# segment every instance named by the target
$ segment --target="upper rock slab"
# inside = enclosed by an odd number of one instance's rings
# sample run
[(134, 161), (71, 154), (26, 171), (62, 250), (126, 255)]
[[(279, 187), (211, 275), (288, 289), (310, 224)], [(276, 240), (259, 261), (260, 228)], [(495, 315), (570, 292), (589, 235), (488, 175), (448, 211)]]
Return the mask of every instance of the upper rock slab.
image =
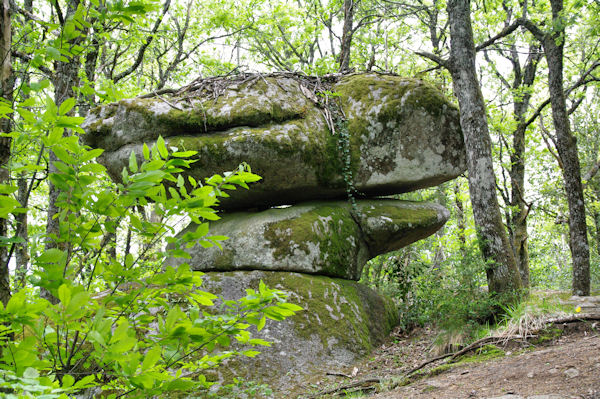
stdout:
[[(93, 109), (86, 119), (84, 142), (91, 146), (105, 149), (102, 159), (112, 177), (118, 180), (131, 152), (135, 151), (140, 159), (143, 142), (150, 145), (161, 135), (173, 146), (181, 150), (196, 150), (198, 160), (188, 173), (198, 179), (237, 168), (238, 163), (247, 162), (264, 179), (250, 190), (236, 192), (222, 202), (223, 209), (265, 207), (309, 200), (343, 197), (347, 189), (342, 166), (349, 160), (354, 187), (365, 196), (394, 194), (439, 184), (460, 175), (466, 168), (464, 145), (456, 108), (432, 86), (419, 80), (379, 74), (357, 74), (330, 78), (326, 89), (334, 94), (329, 101), (338, 99), (347, 123), (334, 123), (336, 134), (332, 134), (327, 118), (329, 111), (322, 106), (324, 96), (317, 93), (321, 87), (316, 79), (282, 75), (249, 75), (229, 80), (207, 80), (167, 97), (139, 98), (126, 100)], [(340, 130), (349, 132), (349, 148), (340, 141)]]

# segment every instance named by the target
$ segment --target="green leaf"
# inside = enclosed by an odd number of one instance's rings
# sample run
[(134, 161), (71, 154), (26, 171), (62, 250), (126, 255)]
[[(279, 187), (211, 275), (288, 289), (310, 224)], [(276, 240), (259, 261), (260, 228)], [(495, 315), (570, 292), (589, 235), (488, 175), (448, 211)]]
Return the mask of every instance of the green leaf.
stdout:
[(105, 345), (106, 347), (106, 343), (101, 333), (95, 330), (93, 330), (89, 332), (88, 336), (91, 342), (96, 342), (104, 347)]
[(143, 156), (145, 160), (150, 160), (150, 151), (145, 142), (143, 145)]
[(4, 184), (0, 184), (0, 194), (10, 194), (18, 190), (18, 187), (13, 186)]
[(75, 379), (71, 375), (67, 374), (62, 377), (62, 386), (63, 388), (67, 388), (71, 387), (75, 383)]
[(51, 59), (57, 61), (61, 59), (61, 54), (59, 50), (53, 47), (47, 47), (46, 50), (46, 56)]
[(65, 149), (59, 146), (55, 146), (51, 149), (57, 157), (59, 159), (65, 163), (71, 165), (77, 164), (77, 161), (70, 155), (68, 153)]
[(25, 291), (19, 291), (11, 297), (6, 306), (6, 312), (10, 314), (17, 314), (21, 311), (22, 311), (26, 300)]
[(147, 352), (142, 363), (141, 367), (142, 371), (148, 370), (154, 366), (160, 358), (162, 354), (162, 348), (159, 346), (154, 346)]
[(59, 110), (59, 115), (65, 115), (70, 111), (72, 110), (76, 103), (76, 102), (75, 98), (71, 97), (69, 98), (68, 98), (60, 105)]
[(36, 258), (38, 263), (62, 263), (66, 257), (66, 252), (61, 250), (57, 248), (52, 248), (47, 250), (46, 250)]
[(166, 147), (164, 139), (163, 140), (162, 136), (159, 136), (156, 143), (156, 146), (159, 153), (163, 159), (167, 159), (168, 157), (168, 151)]
[(109, 347), (110, 351), (116, 354), (121, 354), (130, 350), (137, 344), (137, 340), (133, 337), (124, 337), (117, 342), (113, 344)]
[(132, 151), (130, 154), (129, 161), (129, 168), (131, 172), (136, 173), (138, 170), (138, 168), (136, 156), (135, 152)]
[(80, 158), (82, 162), (87, 162), (100, 156), (104, 151), (103, 149), (91, 149), (93, 150), (86, 151), (86, 153)]
[(71, 297), (71, 290), (66, 284), (63, 284), (59, 287), (58, 292), (58, 297), (61, 303), (66, 307), (67, 307), (70, 301)]
[(36, 369), (31, 367), (27, 367), (23, 373), (23, 377), (25, 378), (36, 379), (39, 377), (39, 371)]
[(126, 255), (125, 262), (125, 266), (128, 270), (132, 266), (134, 262), (134, 258), (132, 254), (130, 253)]
[(199, 152), (195, 151), (185, 151), (181, 152), (177, 151), (179, 152), (174, 152), (170, 155), (174, 157), (184, 158), (188, 158), (197, 154)]
[(266, 323), (266, 318), (264, 315), (260, 320), (256, 327), (257, 327), (257, 330), (260, 331), (263, 329)]

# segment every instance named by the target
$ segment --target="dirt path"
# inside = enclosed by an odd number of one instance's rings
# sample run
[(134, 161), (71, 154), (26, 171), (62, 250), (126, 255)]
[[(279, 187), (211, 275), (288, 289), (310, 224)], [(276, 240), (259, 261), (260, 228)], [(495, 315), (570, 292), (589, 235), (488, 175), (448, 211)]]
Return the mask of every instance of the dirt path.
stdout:
[[(367, 359), (346, 370), (332, 370), (326, 375), (320, 375), (299, 389), (302, 393), (298, 398), (319, 398), (346, 397), (350, 394), (359, 392), (372, 395), (357, 397), (373, 399), (564, 399), (600, 399), (600, 313), (600, 296), (592, 297), (572, 297), (561, 302), (581, 313), (574, 321), (550, 324), (549, 329), (539, 331), (531, 341), (510, 341), (500, 348), (492, 347), (486, 352), (477, 354), (470, 352), (453, 364), (443, 364), (444, 360), (429, 364), (407, 380), (406, 374), (435, 356), (435, 340), (438, 333), (427, 328), (413, 331), (409, 334), (396, 330), (391, 336), (391, 341), (381, 347)], [(582, 321), (583, 315), (594, 316)], [(326, 392), (333, 392), (333, 396), (322, 394)], [(450, 339), (444, 341), (457, 342)]]
[[(486, 355), (473, 355), (466, 362), (439, 367), (441, 362), (430, 364), (423, 371), (423, 375), (411, 378), (408, 384), (390, 390), (390, 386), (403, 385), (402, 376), (418, 365), (434, 356), (431, 352), (436, 332), (428, 330), (415, 331), (409, 335), (396, 334), (393, 341), (379, 348), (373, 356), (348, 370), (332, 370), (332, 374), (304, 388), (302, 398), (312, 398), (351, 397), (345, 395), (356, 390), (364, 392), (378, 391), (380, 393), (362, 397), (373, 399), (529, 399), (600, 399), (600, 322), (585, 322), (561, 325), (551, 338), (547, 337), (545, 341), (534, 346), (529, 343), (511, 343), (495, 353), (496, 358), (485, 360)], [(368, 380), (380, 380), (381, 384), (371, 381), (357, 388), (339, 390), (336, 396), (326, 396), (318, 393)]]
[(433, 377), (426, 378), (395, 390), (371, 396), (368, 398), (389, 399), (431, 399), (487, 398), (518, 399), (522, 398), (535, 399), (564, 399), (571, 398), (600, 399), (600, 334), (591, 332), (579, 332), (562, 337), (550, 346), (535, 349), (517, 354), (508, 353), (505, 357), (474, 364), (458, 366)]

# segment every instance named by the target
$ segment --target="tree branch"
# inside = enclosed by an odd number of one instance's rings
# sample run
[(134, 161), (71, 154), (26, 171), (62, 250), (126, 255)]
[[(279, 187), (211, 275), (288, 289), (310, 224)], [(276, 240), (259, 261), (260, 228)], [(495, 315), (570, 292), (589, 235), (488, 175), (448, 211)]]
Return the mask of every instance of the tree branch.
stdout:
[[(600, 80), (594, 77), (586, 79), (596, 68), (600, 67), (600, 61), (596, 61), (591, 67), (586, 70), (576, 82), (565, 91), (565, 95), (569, 96), (574, 90), (591, 82), (598, 81)], [(525, 127), (529, 126), (530, 124), (534, 122), (548, 104), (550, 104), (550, 97), (540, 104), (536, 110), (529, 119), (525, 122)]]
[(543, 31), (536, 25), (531, 21), (528, 19), (524, 18), (520, 18), (517, 20), (517, 24), (518, 23), (530, 32), (538, 41), (542, 42), (544, 41), (546, 37), (546, 33)]
[[(29, 63), (34, 59), (29, 55), (25, 54), (17, 50), (11, 50), (11, 55), (16, 58), (18, 58), (28, 63)], [(36, 68), (45, 74), (50, 78), (54, 75), (53, 71), (46, 67), (42, 65), (38, 65), (40, 66), (36, 66)]]
[(451, 65), (449, 60), (447, 59), (443, 59), (440, 57), (434, 54), (427, 52), (416, 52), (416, 54), (428, 59), (449, 70), (451, 69)]
[[(540, 123), (540, 130), (542, 134), (542, 137), (546, 145), (548, 150), (555, 159), (556, 159), (560, 169), (564, 169), (563, 163), (559, 155), (555, 151), (556, 147), (557, 147), (555, 139), (550, 135), (543, 122), (543, 118), (540, 113), (539, 125)], [(550, 140), (554, 144), (552, 145), (550, 144)]]
[(114, 77), (113, 82), (116, 83), (122, 79), (126, 77), (135, 71), (139, 66), (143, 60), (144, 56), (146, 50), (153, 40), (154, 36), (156, 33), (169, 9), (172, 0), (166, 0), (164, 5), (162, 14), (158, 18), (155, 23), (150, 34), (146, 38), (144, 44), (140, 48), (138, 52), (137, 56), (133, 64), (126, 70)]
[(506, 27), (500, 32), (496, 35), (475, 47), (475, 50), (478, 51), (482, 50), (493, 44), (498, 40), (507, 36), (513, 32), (521, 25), (519, 21), (516, 22)]

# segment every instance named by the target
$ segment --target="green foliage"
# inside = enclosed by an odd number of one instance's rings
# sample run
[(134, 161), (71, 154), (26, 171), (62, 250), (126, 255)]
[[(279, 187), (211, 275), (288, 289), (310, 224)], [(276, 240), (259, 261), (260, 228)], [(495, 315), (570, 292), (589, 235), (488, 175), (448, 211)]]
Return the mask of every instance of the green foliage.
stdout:
[[(62, 398), (88, 387), (101, 387), (108, 397), (143, 398), (177, 392), (200, 392), (213, 385), (204, 378), (204, 371), (219, 366), (223, 360), (236, 356), (254, 357), (260, 353), (252, 348), (270, 343), (252, 337), (251, 326), (261, 331), (267, 319), (283, 320), (302, 308), (285, 302), (286, 293), (260, 285), (258, 290), (247, 289), (246, 296), (236, 301), (220, 299), (201, 289), (201, 273), (193, 272), (187, 263), (173, 263), (176, 258), (189, 257), (181, 248), (198, 243), (205, 247), (216, 245), (226, 237), (209, 235), (209, 221), (220, 219), (216, 209), (220, 197), (228, 196), (226, 192), (259, 180), (247, 165), (240, 165), (239, 170), (209, 177), (203, 183), (181, 175), (193, 162), (194, 152), (182, 152), (168, 148), (161, 137), (151, 149), (144, 145), (143, 159), (130, 158), (129, 167), (123, 170), (123, 184), (108, 185), (104, 167), (95, 161), (102, 151), (81, 146), (76, 135), (65, 135), (66, 128), (79, 132), (81, 119), (64, 116), (75, 102), (67, 100), (59, 108), (47, 98), (47, 109), (37, 120), (49, 133), (42, 142), (57, 155), (56, 170), (48, 178), (61, 190), (58, 198), (60, 233), (51, 237), (55, 247), (34, 254), (31, 288), (16, 292), (5, 306), (0, 306), (0, 323), (3, 327), (0, 344), (0, 386), (19, 397)], [(113, 251), (112, 237), (125, 225), (133, 234), (145, 240), (144, 246)], [(198, 229), (181, 237), (176, 236), (177, 224), (189, 220), (197, 224)], [(159, 220), (145, 218), (138, 210), (149, 206)], [(18, 203), (6, 203), (7, 213), (20, 211)], [(39, 297), (40, 289), (49, 292), (51, 301)], [(5, 187), (6, 199), (13, 189)]]
[(455, 326), (483, 323), (493, 318), (497, 302), (489, 296), (484, 288), (485, 280), (483, 273), (482, 260), (476, 247), (471, 245), (465, 253), (459, 253), (446, 259), (440, 265), (433, 265), (426, 259), (408, 259), (414, 255), (409, 247), (391, 254), (386, 254), (372, 260), (367, 275), (363, 274), (363, 281), (369, 283), (394, 299), (398, 305), (401, 313), (401, 326), (406, 329), (427, 324), (434, 324), (443, 329), (451, 329)]

